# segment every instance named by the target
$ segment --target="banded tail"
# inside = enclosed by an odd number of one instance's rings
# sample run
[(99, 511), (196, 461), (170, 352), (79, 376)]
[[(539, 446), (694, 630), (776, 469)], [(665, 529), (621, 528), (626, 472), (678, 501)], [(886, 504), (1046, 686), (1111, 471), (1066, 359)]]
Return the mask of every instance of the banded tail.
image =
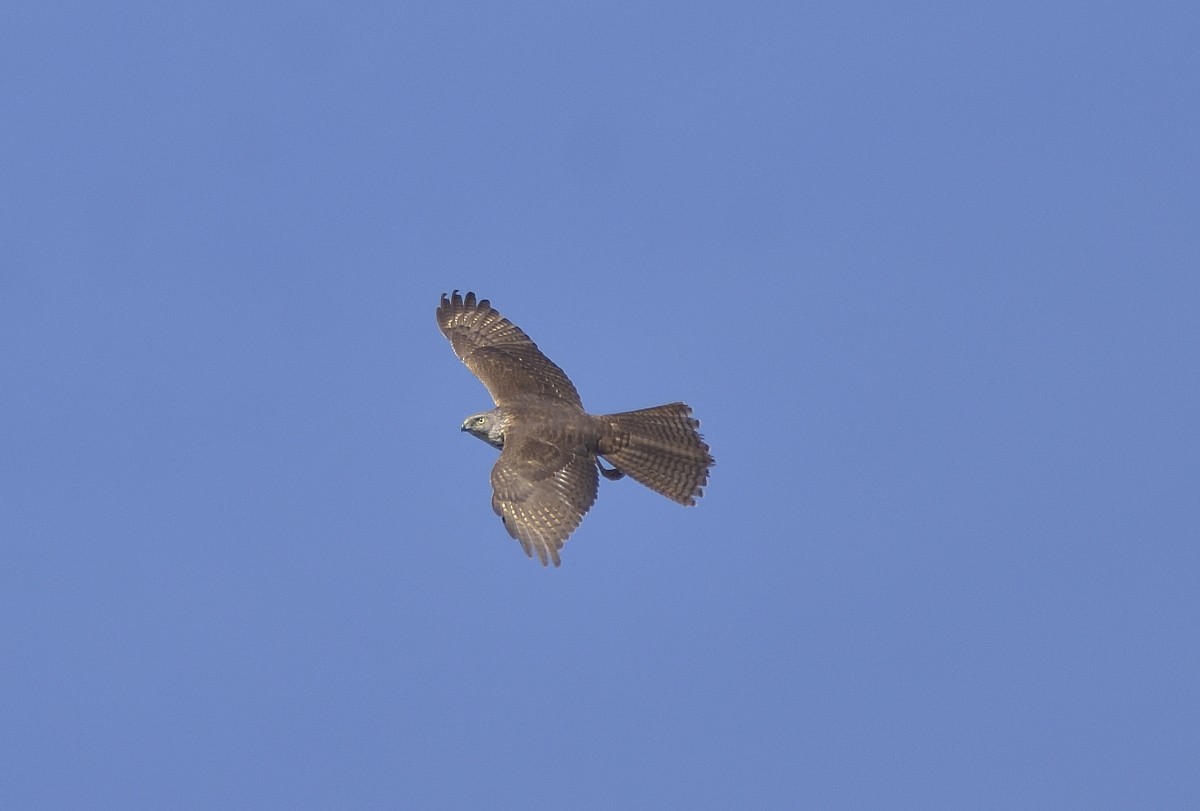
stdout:
[(691, 408), (682, 402), (651, 408), (596, 417), (603, 425), (603, 432), (598, 444), (598, 453), (618, 470), (657, 492), (683, 505), (693, 505), (707, 482), (708, 470), (715, 462), (698, 430), (699, 422), (691, 416)]

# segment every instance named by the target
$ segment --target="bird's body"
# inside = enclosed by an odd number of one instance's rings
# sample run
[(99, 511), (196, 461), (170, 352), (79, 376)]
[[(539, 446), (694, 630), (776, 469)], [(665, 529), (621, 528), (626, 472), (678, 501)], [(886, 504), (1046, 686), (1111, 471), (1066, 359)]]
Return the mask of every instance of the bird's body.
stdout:
[[(687, 405), (678, 403), (637, 411), (606, 415), (588, 415), (570, 379), (522, 331), (471, 292), (463, 299), (456, 290), (449, 298), (443, 294), (437, 313), (439, 326), (459, 356), (490, 392), (497, 407), (468, 418), (461, 428), (502, 451), (492, 471), (493, 508), (530, 557), (536, 552), (542, 563), (560, 564), (559, 550), (596, 499), (599, 473), (613, 480), (628, 475), (673, 500), (689, 506), (700, 496), (713, 460)], [(614, 466), (609, 470), (600, 465), (600, 456)]]
[[(535, 400), (527, 403), (517, 401), (505, 406), (499, 406), (468, 418), (462, 429), (499, 448), (503, 449), (503, 437), (513, 428), (528, 423), (543, 425), (550, 421), (554, 422), (557, 434), (565, 443), (573, 440), (586, 441), (590, 437), (597, 437), (602, 429), (596, 418), (578, 409), (556, 402), (548, 403)], [(589, 450), (595, 455), (595, 442), (591, 442)]]

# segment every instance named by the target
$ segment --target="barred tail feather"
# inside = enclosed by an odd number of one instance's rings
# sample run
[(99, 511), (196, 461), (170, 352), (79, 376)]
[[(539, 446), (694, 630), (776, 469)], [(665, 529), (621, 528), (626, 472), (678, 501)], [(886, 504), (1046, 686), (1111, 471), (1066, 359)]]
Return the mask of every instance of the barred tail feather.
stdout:
[(708, 470), (715, 462), (698, 430), (699, 422), (691, 416), (691, 408), (682, 402), (652, 408), (601, 416), (603, 431), (597, 452), (618, 470), (659, 493), (681, 504), (693, 505), (707, 482)]

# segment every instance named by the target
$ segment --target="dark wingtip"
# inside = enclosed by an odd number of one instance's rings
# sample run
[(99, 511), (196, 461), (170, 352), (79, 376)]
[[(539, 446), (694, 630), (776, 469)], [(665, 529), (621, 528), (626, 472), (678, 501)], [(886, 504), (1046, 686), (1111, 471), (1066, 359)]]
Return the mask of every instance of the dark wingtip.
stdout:
[(439, 309), (470, 309), (487, 310), (492, 308), (488, 299), (479, 299), (474, 292), (469, 291), (460, 296), (460, 291), (456, 289), (449, 295), (442, 293), (440, 297)]
[(448, 295), (444, 292), (440, 294), (440, 298), (438, 310), (439, 315), (466, 310), (487, 310), (491, 308), (487, 299), (478, 300), (474, 292), (467, 292), (464, 297), (456, 288)]

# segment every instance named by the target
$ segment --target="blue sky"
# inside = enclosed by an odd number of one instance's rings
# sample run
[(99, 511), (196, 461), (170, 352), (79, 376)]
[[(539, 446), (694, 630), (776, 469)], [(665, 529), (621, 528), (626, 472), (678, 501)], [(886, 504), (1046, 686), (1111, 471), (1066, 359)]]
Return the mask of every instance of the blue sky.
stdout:
[[(1200, 15), (1190, 3), (641, 3), (79, 4), (8, 3), (0, 16), (0, 216), (0, 802), (7, 807), (1087, 808), (1184, 807), (1200, 803), (1200, 551), (1200, 339)], [(435, 327), (437, 296), (456, 287), (488, 297), (573, 377), (590, 411), (619, 411), (683, 399), (694, 407), (718, 462), (702, 503), (684, 510), (628, 480), (608, 483), (554, 571), (528, 560), (489, 509), (490, 448), (458, 431), (462, 418), (491, 404)]]

